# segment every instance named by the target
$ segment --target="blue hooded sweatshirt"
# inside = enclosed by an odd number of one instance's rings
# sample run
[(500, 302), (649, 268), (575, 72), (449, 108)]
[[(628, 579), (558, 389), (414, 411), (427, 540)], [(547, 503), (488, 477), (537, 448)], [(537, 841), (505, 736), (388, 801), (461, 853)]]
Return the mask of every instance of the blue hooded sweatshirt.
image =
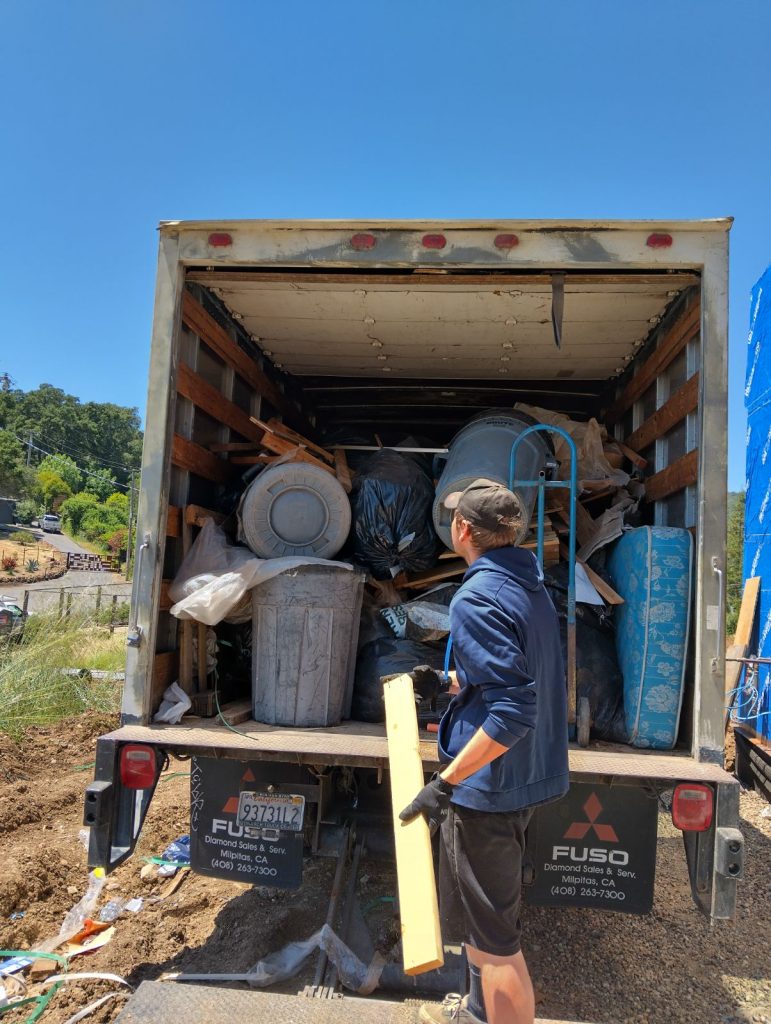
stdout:
[(450, 608), (450, 625), (460, 693), (453, 698), (439, 727), (439, 753), (442, 764), (451, 762), (481, 726), (486, 734), (509, 750), (454, 788), (452, 801), (458, 805), (491, 812), (514, 811), (564, 796), (569, 786), (566, 681), (562, 657), (558, 617), (544, 585), (538, 561), (531, 552), (514, 546), (488, 551), (470, 566)]

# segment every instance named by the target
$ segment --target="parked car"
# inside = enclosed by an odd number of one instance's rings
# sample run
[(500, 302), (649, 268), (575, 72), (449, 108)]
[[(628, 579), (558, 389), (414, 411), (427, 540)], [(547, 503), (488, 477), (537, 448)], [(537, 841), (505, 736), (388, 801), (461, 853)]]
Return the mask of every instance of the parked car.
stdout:
[(27, 616), (21, 607), (16, 603), (15, 599), (7, 597), (0, 596), (0, 637), (10, 635), (20, 638), (23, 632), (24, 626)]
[(61, 533), (61, 521), (59, 516), (55, 514), (47, 514), (39, 518), (39, 524), (43, 532)]

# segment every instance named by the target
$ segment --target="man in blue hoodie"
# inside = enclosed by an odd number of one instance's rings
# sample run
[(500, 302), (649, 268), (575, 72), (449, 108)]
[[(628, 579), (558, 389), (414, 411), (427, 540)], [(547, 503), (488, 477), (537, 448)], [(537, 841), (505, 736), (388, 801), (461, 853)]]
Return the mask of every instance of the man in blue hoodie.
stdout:
[(566, 687), (557, 614), (543, 585), (543, 576), (534, 554), (515, 545), (521, 526), (521, 510), (515, 494), (496, 482), (480, 479), (444, 500), (453, 513), (451, 531), (453, 548), (470, 566), (449, 610), (458, 689), (439, 727), (439, 755), (445, 766), (400, 814), (404, 821), (423, 813), (434, 831), (441, 823), (439, 887), (443, 918), (462, 921), (470, 976), (468, 997), (448, 996), (442, 1007), (422, 1006), (421, 1018), (430, 1024), (446, 1024), (450, 1021), (496, 1024), (533, 1024), (535, 994), (520, 946), (521, 930), (519, 917), (525, 832), (534, 806), (564, 796), (569, 786)]

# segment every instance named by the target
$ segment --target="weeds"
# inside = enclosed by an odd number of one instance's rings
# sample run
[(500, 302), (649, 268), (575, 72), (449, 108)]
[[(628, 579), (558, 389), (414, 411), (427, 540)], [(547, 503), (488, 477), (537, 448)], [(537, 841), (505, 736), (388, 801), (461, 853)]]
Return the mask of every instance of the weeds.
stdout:
[[(31, 616), (27, 621), (22, 638), (0, 643), (0, 730), (17, 738), (29, 725), (47, 725), (92, 710), (111, 713), (119, 710), (121, 683), (90, 677), (87, 670), (122, 671), (125, 664), (125, 637), (120, 633), (111, 634), (96, 625), (92, 618), (75, 616), (61, 619), (54, 615)], [(62, 669), (83, 669), (83, 674), (65, 674)]]

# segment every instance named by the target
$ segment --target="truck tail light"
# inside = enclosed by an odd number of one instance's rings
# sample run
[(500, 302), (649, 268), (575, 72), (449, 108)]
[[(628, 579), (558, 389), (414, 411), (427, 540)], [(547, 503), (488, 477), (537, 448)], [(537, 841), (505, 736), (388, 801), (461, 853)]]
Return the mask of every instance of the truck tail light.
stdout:
[(519, 244), (518, 236), (514, 234), (498, 234), (493, 241), (496, 248), (505, 250), (509, 250), (515, 247)]
[(696, 783), (678, 784), (674, 791), (672, 806), (672, 818), (674, 826), (682, 831), (706, 831), (712, 823), (714, 798), (712, 789), (707, 785)]
[(233, 240), (231, 235), (229, 233), (219, 232), (209, 234), (208, 238), (208, 242), (211, 247), (227, 247), (231, 245)]
[(444, 235), (440, 234), (425, 234), (422, 239), (422, 246), (428, 249), (436, 249), (440, 250), (446, 247), (446, 239)]
[(670, 247), (673, 243), (673, 239), (671, 235), (666, 233), (654, 233), (647, 237), (646, 243), (648, 247), (655, 248), (665, 248)]
[(157, 771), (157, 765), (155, 749), (153, 746), (141, 744), (127, 744), (121, 748), (120, 759), (120, 777), (122, 785), (129, 789), (151, 789), (155, 782)]
[(352, 248), (357, 251), (365, 251), (373, 249), (375, 246), (377, 241), (374, 235), (370, 233), (356, 233), (351, 238), (350, 243)]

